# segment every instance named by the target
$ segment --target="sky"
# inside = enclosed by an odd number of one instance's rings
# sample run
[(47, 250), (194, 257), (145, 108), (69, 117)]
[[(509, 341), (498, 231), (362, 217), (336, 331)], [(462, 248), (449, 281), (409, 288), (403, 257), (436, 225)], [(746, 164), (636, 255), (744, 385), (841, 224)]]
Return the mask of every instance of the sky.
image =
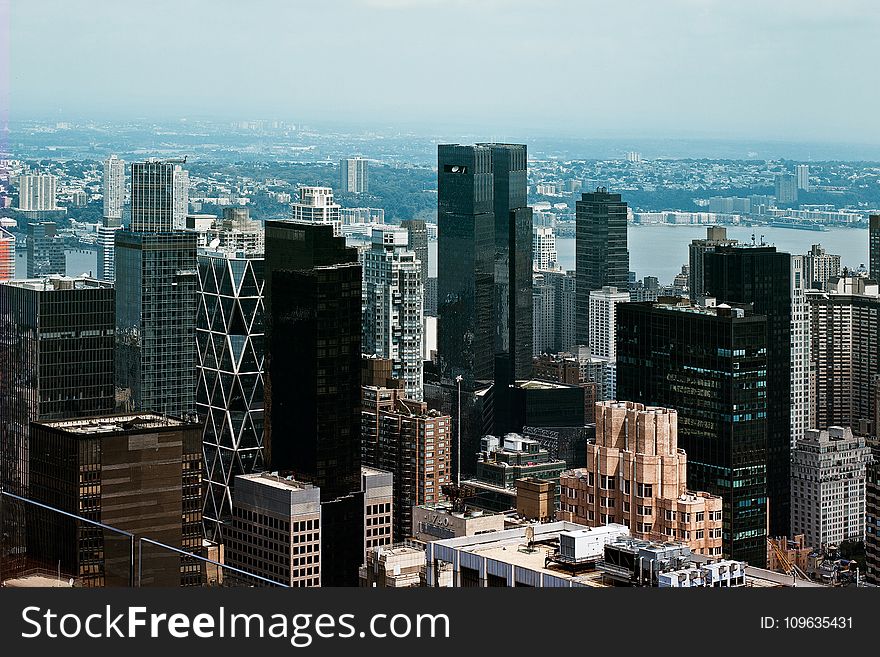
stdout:
[(867, 0), (211, 0), (0, 0), (0, 21), (9, 2), (9, 107), (11, 119), (173, 119), (187, 117), (226, 119), (279, 119), (302, 123), (333, 122), (430, 131), (445, 129), (501, 130), (560, 136), (749, 139), (880, 144), (876, 35), (880, 32), (880, 4)]

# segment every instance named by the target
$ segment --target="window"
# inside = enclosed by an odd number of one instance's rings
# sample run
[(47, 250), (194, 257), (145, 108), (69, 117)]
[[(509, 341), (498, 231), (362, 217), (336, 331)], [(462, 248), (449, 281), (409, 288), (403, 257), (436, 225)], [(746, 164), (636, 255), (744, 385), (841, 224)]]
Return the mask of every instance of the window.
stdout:
[(636, 493), (638, 497), (653, 497), (653, 488), (652, 484), (646, 484), (639, 483), (637, 486), (637, 493)]

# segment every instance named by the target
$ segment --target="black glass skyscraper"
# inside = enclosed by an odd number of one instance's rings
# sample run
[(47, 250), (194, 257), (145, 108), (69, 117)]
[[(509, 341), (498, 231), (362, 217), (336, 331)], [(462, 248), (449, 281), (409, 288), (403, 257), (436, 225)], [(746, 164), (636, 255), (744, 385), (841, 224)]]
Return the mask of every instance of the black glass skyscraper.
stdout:
[(128, 409), (150, 411), (179, 417), (196, 413), (196, 312), (199, 295), (197, 268), (197, 234), (184, 232), (138, 233), (120, 230), (115, 235), (117, 308), (116, 325), (116, 371), (117, 385), (128, 397)]
[(604, 187), (599, 187), (595, 192), (583, 193), (581, 199), (576, 202), (576, 293), (577, 297), (576, 316), (576, 336), (578, 344), (589, 345), (589, 295), (591, 291), (601, 289), (605, 286), (614, 286), (621, 290), (628, 290), (629, 264), (629, 254), (627, 246), (627, 204), (621, 200), (621, 195), (608, 193)]
[(648, 303), (621, 304), (617, 308), (617, 386), (619, 399), (672, 408), (678, 411), (679, 446), (687, 455), (688, 489), (705, 491), (723, 497), (723, 539), (725, 554), (763, 568), (766, 563), (767, 463), (767, 379), (766, 318), (739, 309), (680, 306)]
[(869, 276), (875, 281), (880, 279), (880, 215), (869, 215)]
[(441, 378), (449, 384), (461, 375), (464, 390), (475, 390), (480, 383), (488, 383), (494, 378), (495, 312), (495, 225), (494, 176), (491, 147), (486, 146), (438, 145), (438, 350)]
[(265, 240), (265, 306), (266, 332), (264, 449), (267, 466), (272, 470), (293, 472), (297, 478), (320, 486), (322, 502), (360, 490), (360, 379), (362, 330), (361, 269), (355, 249), (346, 247), (344, 237), (334, 237), (332, 225), (290, 221), (267, 221)]
[(30, 421), (69, 418), (111, 412), (114, 408), (114, 292), (112, 284), (84, 278), (49, 278), (41, 280), (11, 281), (0, 285), (0, 465), (0, 482), (8, 489), (26, 491), (28, 479), (28, 440)]
[(720, 303), (751, 304), (755, 312), (767, 317), (767, 399), (769, 524), (772, 536), (788, 535), (790, 528), (791, 393), (791, 331), (792, 311), (791, 254), (778, 252), (771, 246), (720, 246), (704, 257), (704, 290)]

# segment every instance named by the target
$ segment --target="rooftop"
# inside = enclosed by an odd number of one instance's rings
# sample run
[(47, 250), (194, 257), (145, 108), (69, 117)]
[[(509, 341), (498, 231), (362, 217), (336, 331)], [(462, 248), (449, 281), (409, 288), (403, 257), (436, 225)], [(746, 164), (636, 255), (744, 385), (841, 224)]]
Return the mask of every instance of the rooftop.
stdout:
[(291, 489), (300, 490), (304, 490), (314, 488), (312, 484), (298, 481), (291, 475), (283, 475), (278, 472), (264, 472), (244, 475), (239, 475), (237, 478), (251, 481), (263, 485), (285, 490)]
[(78, 419), (38, 422), (36, 424), (74, 434), (87, 435), (126, 433), (132, 433), (151, 428), (168, 428), (194, 425), (182, 419), (149, 412), (135, 414), (111, 415)]
[(52, 291), (90, 289), (100, 288), (111, 289), (114, 287), (113, 283), (107, 282), (84, 276), (75, 277), (56, 275), (51, 275), (43, 278), (23, 279), (17, 279), (6, 281), (2, 284), (31, 290), (48, 292)]

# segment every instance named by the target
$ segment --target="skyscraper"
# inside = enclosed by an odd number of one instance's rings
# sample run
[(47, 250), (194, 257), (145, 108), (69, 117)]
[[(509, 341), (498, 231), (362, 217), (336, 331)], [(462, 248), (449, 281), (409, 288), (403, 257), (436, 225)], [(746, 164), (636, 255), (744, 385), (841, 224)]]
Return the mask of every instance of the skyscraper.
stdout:
[(762, 567), (766, 564), (767, 514), (767, 325), (766, 317), (728, 306), (704, 307), (646, 302), (622, 304), (617, 308), (617, 384), (619, 397), (652, 406), (670, 407), (678, 412), (679, 447), (687, 454), (688, 487), (723, 497), (722, 539), (725, 555)]
[(775, 175), (775, 193), (777, 206), (787, 206), (797, 203), (798, 197), (798, 179), (796, 175), (785, 173)]
[(810, 191), (809, 172), (809, 165), (805, 164), (796, 165), (797, 187), (799, 190)]
[(32, 278), (54, 274), (61, 275), (66, 274), (66, 257), (63, 240), (57, 233), (57, 227), (55, 222), (32, 222), (27, 224), (27, 236), (26, 240), (27, 254), (27, 277)]
[(123, 210), (125, 190), (125, 162), (114, 154), (104, 161), (103, 166), (103, 216), (105, 220), (117, 220), (119, 226), (123, 217)]
[(792, 255), (791, 260), (791, 363), (790, 367), (791, 393), (790, 401), (791, 411), (791, 431), (790, 435), (792, 450), (811, 426), (811, 368), (810, 364), (811, 336), (810, 311), (806, 293), (809, 288), (809, 281), (807, 269), (808, 256)]
[(56, 191), (57, 177), (51, 174), (24, 174), (19, 177), (19, 209), (23, 211), (49, 211), (57, 209), (56, 200)]
[(880, 280), (880, 215), (869, 215), (869, 276), (875, 281)]
[(451, 383), (460, 375), (465, 390), (475, 390), (479, 382), (490, 382), (494, 377), (495, 303), (495, 231), (494, 180), (491, 148), (486, 146), (438, 145), (438, 152), (438, 353), (442, 379)]
[(112, 412), (114, 407), (114, 290), (112, 285), (86, 278), (49, 277), (44, 279), (14, 280), (0, 284), (0, 380), (0, 481), (10, 490), (25, 491), (28, 481), (28, 441), (30, 421), (69, 418)]
[(134, 162), (131, 166), (131, 222), (128, 230), (135, 232), (165, 232), (185, 228), (185, 220), (188, 209), (189, 187), (188, 172), (182, 168), (187, 158), (163, 160), (151, 158), (144, 162)]
[[(767, 478), (771, 535), (782, 536), (789, 532), (790, 462), (792, 432), (792, 262), (789, 254), (776, 251), (775, 246), (722, 246), (705, 255), (704, 288), (721, 303), (751, 304), (755, 313), (766, 316), (767, 328), (767, 433), (768, 449)], [(800, 358), (797, 367), (803, 366)]]
[(830, 278), (839, 276), (841, 271), (841, 256), (827, 253), (826, 249), (819, 244), (814, 244), (805, 256), (804, 269), (804, 275), (806, 278), (806, 289), (825, 289), (825, 284)]
[(13, 234), (0, 227), (0, 282), (4, 282), (9, 280), (15, 278), (15, 251), (16, 239)]
[(693, 239), (689, 246), (689, 253), (688, 288), (691, 301), (696, 301), (705, 293), (704, 286), (704, 266), (705, 254), (712, 252), (719, 246), (728, 246), (737, 244), (738, 240), (728, 239), (726, 227), (718, 226), (708, 226), (706, 239)]
[(549, 270), (557, 267), (558, 256), (557, 252), (555, 234), (552, 227), (535, 227), (533, 231), (533, 265), (535, 269), (544, 270)]
[(97, 262), (97, 278), (104, 281), (113, 282), (115, 278), (115, 233), (123, 228), (121, 225), (112, 225), (118, 220), (105, 218), (104, 217), (102, 225), (99, 225), (96, 230)]
[(355, 249), (346, 247), (344, 238), (334, 236), (332, 227), (321, 223), (269, 220), (266, 224), (266, 281), (264, 292), (266, 318), (265, 403), (264, 453), (269, 470), (294, 472), (299, 479), (312, 482), (321, 488), (321, 500), (330, 500), (360, 489), (360, 382), (362, 327), (361, 269)]
[[(237, 220), (222, 221), (210, 231), (212, 246), (201, 247), (198, 254), (199, 300), (196, 327), (196, 341), (198, 350), (197, 411), (203, 422), (203, 445), (207, 487), (203, 515), (207, 537), (221, 543), (232, 512), (233, 486), (237, 476), (263, 471), (264, 382), (263, 377), (264, 345), (264, 315), (263, 302), (264, 268), (262, 226), (259, 222), (247, 220), (246, 212)], [(246, 233), (254, 233), (248, 238), (242, 237)]]
[(628, 289), (629, 257), (627, 246), (627, 204), (621, 200), (621, 195), (608, 193), (605, 187), (598, 187), (595, 192), (585, 193), (576, 203), (577, 336), (578, 344), (589, 344), (589, 296), (591, 291), (600, 289), (605, 286), (612, 286), (622, 290)]
[(414, 252), (407, 248), (408, 232), (402, 228), (388, 227), (372, 231), (372, 247), (363, 253), (363, 353), (393, 360), (392, 377), (401, 381), (408, 399), (421, 401), (423, 394), (423, 319), (424, 287), (421, 277), (422, 267)]
[(313, 187), (300, 187), (299, 192), (299, 201), (291, 204), (291, 218), (295, 221), (303, 221), (324, 224), (330, 224), (333, 228), (333, 236), (342, 236), (342, 222), (340, 216), (340, 205), (335, 203), (332, 189), (328, 187)]
[(350, 193), (359, 194), (368, 192), (369, 187), (368, 182), (368, 161), (360, 157), (340, 159), (340, 188), (343, 193)]
[[(120, 230), (115, 235), (117, 309), (116, 324), (116, 377), (131, 410), (163, 413), (179, 417), (195, 413), (196, 373), (197, 359), (195, 322), (198, 302), (197, 234), (184, 232), (150, 232), (138, 233)], [(137, 213), (159, 220), (155, 210), (140, 205)], [(171, 220), (170, 211), (165, 219)]]
[(811, 428), (824, 429), (832, 426), (857, 427), (861, 420), (872, 419), (877, 406), (875, 378), (880, 372), (880, 288), (873, 280), (857, 277), (833, 277), (827, 283), (827, 290), (809, 292), (806, 296), (809, 305), (811, 328), (812, 411)]

